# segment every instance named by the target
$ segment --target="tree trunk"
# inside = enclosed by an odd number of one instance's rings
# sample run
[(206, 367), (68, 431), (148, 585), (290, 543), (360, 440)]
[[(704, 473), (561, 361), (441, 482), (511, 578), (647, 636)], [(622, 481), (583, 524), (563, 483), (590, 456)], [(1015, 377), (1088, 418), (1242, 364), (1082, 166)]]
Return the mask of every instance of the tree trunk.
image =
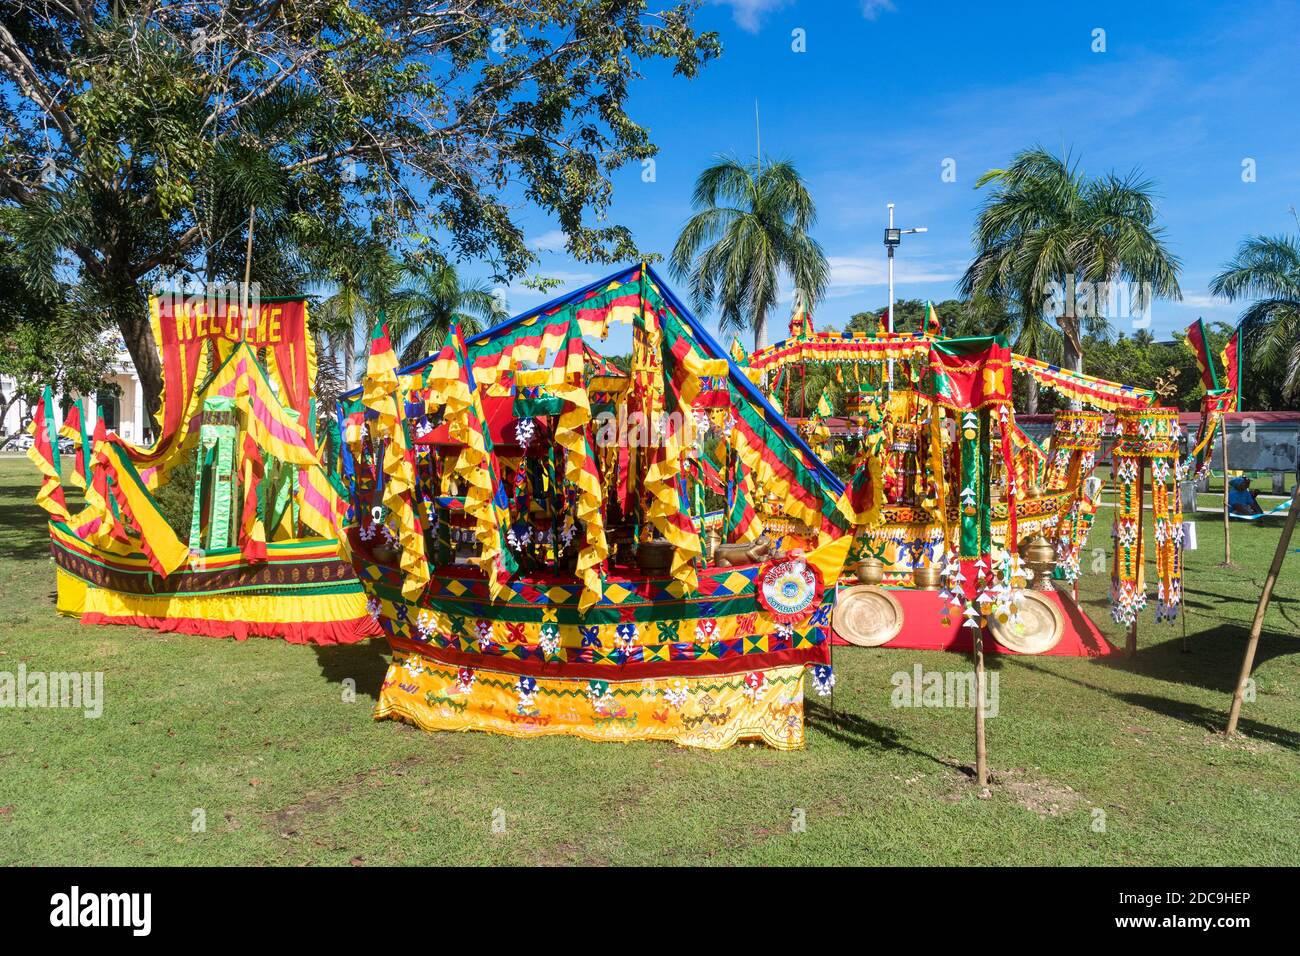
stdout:
[(1079, 330), (1077, 325), (1067, 325), (1064, 321), (1062, 325), (1063, 337), (1063, 366), (1067, 369), (1077, 372), (1082, 372), (1082, 349), (1075, 344), (1079, 337)]
[(13, 405), (18, 401), (19, 395), (17, 386), (11, 395), (0, 404), (0, 449), (15, 435), (21, 434), (21, 422), (19, 430), (11, 434), (4, 427), (9, 412)]
[(1037, 380), (1030, 376), (1027, 382), (1027, 393), (1025, 414), (1030, 415), (1034, 415), (1038, 413), (1039, 401), (1039, 384)]
[[(1077, 318), (1072, 319), (1063, 318), (1060, 322), (1063, 335), (1063, 368), (1079, 373), (1083, 372), (1083, 360), (1079, 322)], [(1073, 411), (1082, 409), (1082, 403), (1075, 400), (1070, 402), (1070, 407)]]
[(163, 384), (162, 363), (154, 338), (148, 312), (137, 300), (112, 305), (111, 310), (118, 328), (122, 335), (142, 386), (148, 421), (159, 411)]
[(766, 329), (767, 319), (766, 314), (759, 314), (755, 316), (753, 324), (754, 340), (754, 349), (756, 351), (762, 348), (766, 345)]

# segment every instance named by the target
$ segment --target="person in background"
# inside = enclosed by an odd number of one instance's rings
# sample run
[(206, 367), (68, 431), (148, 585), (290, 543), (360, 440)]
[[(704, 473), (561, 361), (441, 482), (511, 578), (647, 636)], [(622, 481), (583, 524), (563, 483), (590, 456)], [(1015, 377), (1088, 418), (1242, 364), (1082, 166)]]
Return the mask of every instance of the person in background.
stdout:
[(1231, 513), (1243, 515), (1253, 515), (1262, 513), (1262, 509), (1257, 502), (1257, 492), (1250, 490), (1250, 479), (1244, 476), (1240, 476), (1232, 479), (1229, 483), (1228, 505)]

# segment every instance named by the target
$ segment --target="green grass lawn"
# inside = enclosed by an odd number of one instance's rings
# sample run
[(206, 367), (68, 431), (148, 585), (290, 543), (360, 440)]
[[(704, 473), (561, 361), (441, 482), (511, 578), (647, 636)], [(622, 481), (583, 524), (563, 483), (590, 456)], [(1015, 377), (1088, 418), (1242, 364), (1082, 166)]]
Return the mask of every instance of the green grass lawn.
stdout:
[[(1215, 515), (1200, 516), (1200, 549), (1188, 555), (1187, 651), (1181, 623), (1157, 626), (1146, 611), (1136, 661), (996, 657), (1001, 706), (987, 733), (994, 784), (984, 796), (972, 785), (973, 713), (964, 709), (891, 709), (891, 674), (919, 663), (931, 670), (965, 670), (964, 656), (932, 652), (836, 649), (836, 721), (817, 697), (810, 698), (808, 746), (792, 754), (745, 746), (715, 754), (655, 743), (597, 744), (562, 738), (523, 740), (480, 734), (429, 734), (369, 717), (388, 657), (385, 643), (318, 649), (256, 639), (243, 643), (114, 627), (84, 627), (55, 613), (44, 515), (33, 503), (35, 474), (24, 459), (0, 459), (0, 671), (104, 671), (107, 704), (99, 720), (65, 710), (0, 710), (0, 862), (10, 864), (625, 864), (1297, 864), (1300, 851), (1300, 555), (1290, 554), (1268, 617), (1256, 667), (1258, 698), (1244, 710), (1242, 739), (1228, 741), (1217, 732), (1222, 726), (1257, 596), (1282, 523), (1232, 527), (1236, 570), (1221, 569), (1222, 531)], [(1123, 642), (1105, 607), (1108, 573), (1086, 575), (1081, 597), (1114, 642)], [(1110, 509), (1102, 508), (1091, 545), (1109, 546)], [(356, 702), (342, 700), (347, 677), (357, 684)], [(195, 809), (206, 813), (206, 831), (192, 832)], [(796, 807), (806, 819), (805, 832), (791, 832)], [(495, 811), (504, 811), (504, 833), (492, 830)]]

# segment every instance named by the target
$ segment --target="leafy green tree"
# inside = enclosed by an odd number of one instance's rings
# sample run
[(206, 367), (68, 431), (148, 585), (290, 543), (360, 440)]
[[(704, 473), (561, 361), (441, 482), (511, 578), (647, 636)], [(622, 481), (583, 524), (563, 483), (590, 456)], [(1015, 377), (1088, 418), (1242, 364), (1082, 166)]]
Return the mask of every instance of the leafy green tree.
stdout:
[[(354, 382), (359, 374), (357, 345), (363, 342), (382, 311), (386, 312), (393, 304), (403, 275), (403, 263), (381, 243), (361, 243), (351, 254), (344, 254), (329, 266), (328, 274), (333, 275), (332, 291), (313, 312), (315, 331), (332, 356), (332, 370), (345, 385)], [(324, 355), (325, 349), (317, 348)]]
[[(114, 367), (118, 350), (115, 338), (99, 333), (96, 322), (84, 320), (99, 306), (87, 300), (79, 288), (60, 285), (53, 290), (34, 290), (25, 283), (12, 242), (3, 234), (7, 216), (0, 214), (0, 287), (5, 293), (0, 299), (0, 374), (13, 383), (0, 391), (0, 422), (7, 421), (10, 410), (19, 403), (29, 409), (39, 400), (47, 384), (59, 398), (74, 393), (93, 396)], [(0, 446), (13, 435), (0, 433)]]
[[(1014, 319), (1001, 301), (986, 297), (970, 299), (949, 299), (933, 304), (940, 321), (942, 335), (950, 338), (1002, 334), (1008, 334), (1014, 325)], [(926, 301), (918, 299), (895, 300), (894, 318), (896, 332), (910, 332), (924, 330), (926, 315)], [(853, 314), (846, 330), (874, 332), (883, 330), (888, 307), (887, 302), (875, 310)]]
[(1280, 382), (1282, 399), (1293, 403), (1300, 398), (1300, 240), (1291, 236), (1254, 236), (1243, 241), (1234, 257), (1211, 282), (1211, 291), (1232, 301), (1255, 299), (1241, 316), (1246, 346), (1243, 362)]
[(0, 27), (0, 72), (9, 87), (0, 107), (0, 202), (24, 211), (18, 234), (31, 275), (51, 284), (62, 269), (75, 268), (124, 336), (151, 406), (163, 384), (143, 298), (147, 285), (179, 277), (241, 279), (240, 242), (251, 214), (255, 227), (254, 279), (266, 286), (297, 280), (322, 257), (339, 262), (338, 248), (374, 240), (398, 246), (414, 234), (428, 237), (450, 257), (488, 259), (502, 276), (518, 275), (534, 260), (513, 211), (521, 197), (559, 222), (572, 257), (585, 261), (634, 258), (638, 253), (627, 228), (603, 221), (612, 199), (610, 171), (654, 156), (655, 146), (626, 110), (630, 87), (647, 61), (664, 60), (687, 79), (720, 51), (717, 36), (692, 29), (697, 0), (652, 10), (645, 0), (496, 0), (451, 4), (398, 0), (218, 0), (208, 3), (100, 3), (8, 0)]
[[(1162, 230), (1157, 226), (1152, 184), (1133, 173), (1124, 177), (1111, 172), (1089, 180), (1069, 158), (1056, 157), (1040, 147), (1017, 154), (1009, 168), (988, 170), (975, 184), (994, 188), (981, 209), (973, 239), (977, 251), (960, 284), (962, 294), (999, 298), (1017, 315), (1016, 340), (1021, 350), (1034, 357), (1049, 358), (1059, 335), (1064, 367), (1083, 369), (1084, 334), (1101, 335), (1110, 329), (1103, 301), (1096, 310), (1078, 310), (1073, 299), (1079, 290), (1122, 282), (1146, 285), (1154, 297), (1182, 298), (1177, 279), (1179, 262), (1164, 243)], [(1056, 321), (1056, 330), (1045, 321), (1049, 312)]]
[(394, 331), (402, 347), (401, 361), (405, 364), (431, 353), (441, 346), (453, 323), (467, 336), (480, 330), (480, 323), (494, 324), (506, 318), (504, 301), (494, 295), (489, 285), (481, 280), (463, 281), (454, 266), (441, 258), (418, 257), (405, 264), (405, 283), (395, 296), (391, 310), (395, 318)]
[(768, 317), (778, 298), (778, 280), (783, 271), (793, 280), (797, 294), (811, 311), (824, 295), (829, 279), (829, 267), (820, 245), (808, 234), (816, 219), (815, 204), (803, 179), (789, 161), (745, 163), (734, 157), (722, 157), (698, 176), (693, 196), (694, 214), (682, 228), (669, 261), (674, 275), (689, 280), (696, 308), (716, 310), (721, 331), (752, 329), (755, 349), (765, 345)]
[[(1178, 342), (1158, 343), (1148, 329), (1142, 329), (1131, 335), (1122, 333), (1114, 336), (1086, 336), (1085, 343), (1087, 350), (1085, 372), (1112, 381), (1155, 389), (1160, 380), (1167, 377), (1171, 369), (1187, 369), (1187, 361), (1194, 363), (1194, 356), (1186, 346)], [(1195, 391), (1195, 382), (1189, 378), (1164, 396), (1173, 404), (1181, 400), (1182, 385)]]
[[(877, 312), (861, 312), (853, 314), (846, 326), (846, 331), (866, 332), (874, 335), (884, 329), (884, 320), (881, 314), (884, 310)], [(896, 319), (898, 318), (896, 310)]]

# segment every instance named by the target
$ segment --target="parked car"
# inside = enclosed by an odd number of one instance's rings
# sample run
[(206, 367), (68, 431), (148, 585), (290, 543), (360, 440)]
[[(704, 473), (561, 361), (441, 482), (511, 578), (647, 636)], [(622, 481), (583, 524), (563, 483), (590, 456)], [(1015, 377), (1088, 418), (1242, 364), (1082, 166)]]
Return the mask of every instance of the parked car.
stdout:
[(25, 451), (34, 445), (34, 437), (26, 433), (22, 433), (11, 437), (3, 447), (4, 451)]

